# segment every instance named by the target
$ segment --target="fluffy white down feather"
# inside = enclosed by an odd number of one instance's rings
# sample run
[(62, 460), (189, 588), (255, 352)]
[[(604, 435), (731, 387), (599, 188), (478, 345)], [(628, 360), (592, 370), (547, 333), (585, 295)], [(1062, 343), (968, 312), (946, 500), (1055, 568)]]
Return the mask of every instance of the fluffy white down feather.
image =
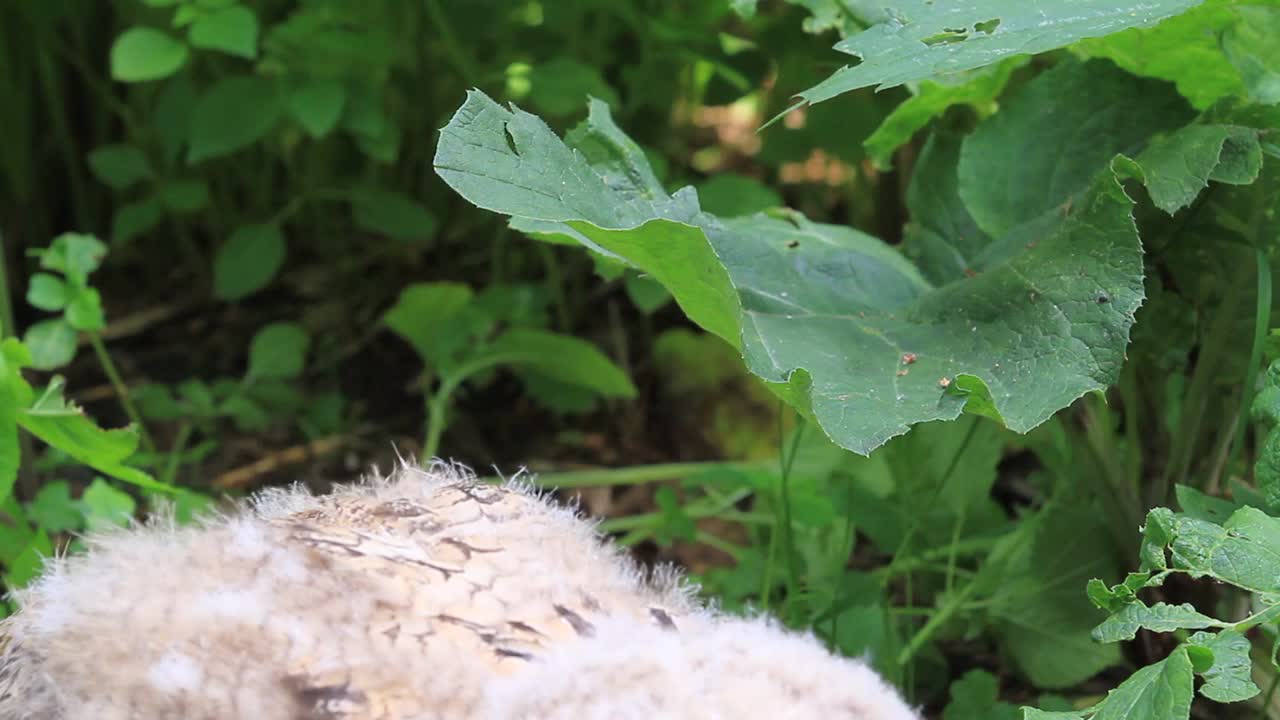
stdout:
[(766, 619), (730, 618), (700, 606), (673, 572), (648, 577), (596, 534), (592, 525), (522, 485), (483, 486), (456, 468), (437, 463), (428, 469), (411, 467), (317, 498), (300, 489), (267, 491), (239, 513), (180, 528), (166, 521), (92, 537), (86, 553), (53, 561), (40, 579), (16, 597), (22, 610), (0, 624), (0, 720), (117, 720), (154, 718), (288, 720), (773, 718), (869, 720), (914, 720), (919, 717), (862, 662), (832, 655), (812, 638), (785, 631)]

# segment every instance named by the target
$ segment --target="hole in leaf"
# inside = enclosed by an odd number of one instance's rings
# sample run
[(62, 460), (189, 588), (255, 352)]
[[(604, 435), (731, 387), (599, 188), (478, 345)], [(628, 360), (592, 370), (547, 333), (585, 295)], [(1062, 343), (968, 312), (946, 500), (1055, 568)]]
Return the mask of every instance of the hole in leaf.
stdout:
[(1099, 292), (1096, 297), (1096, 302), (1099, 304), (1105, 304), (1110, 302), (1111, 298), (1104, 292)]
[(921, 41), (929, 47), (940, 45), (957, 43), (964, 41), (968, 35), (968, 30), (963, 28), (956, 29), (952, 28), (944, 28), (942, 32), (933, 35), (925, 38)]
[(520, 154), (517, 149), (514, 137), (509, 128), (509, 125), (504, 123), (503, 127), (505, 140), (511, 153), (518, 156)]
[(994, 18), (986, 21), (975, 23), (974, 30), (985, 34), (992, 34), (1001, 23), (1001, 18)]
[(799, 245), (799, 240), (795, 239), (791, 239), (786, 242), (786, 248), (797, 248)]

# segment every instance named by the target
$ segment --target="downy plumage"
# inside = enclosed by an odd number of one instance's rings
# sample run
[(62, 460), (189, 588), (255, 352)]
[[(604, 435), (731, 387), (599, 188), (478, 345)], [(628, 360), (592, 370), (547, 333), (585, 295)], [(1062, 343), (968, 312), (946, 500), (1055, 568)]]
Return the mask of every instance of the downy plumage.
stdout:
[(597, 535), (592, 525), (522, 484), (486, 485), (450, 465), (436, 464), (427, 469), (410, 467), (316, 498), (300, 488), (264, 492), (239, 512), (181, 528), (167, 520), (87, 538), (88, 552), (51, 561), (42, 578), (16, 596), (22, 610), (0, 624), (0, 720), (250, 719), (263, 720), (778, 718), (913, 720), (918, 717), (862, 662), (832, 655), (811, 637), (788, 632), (763, 617), (745, 619), (722, 615), (698, 603), (672, 570), (647, 575)]

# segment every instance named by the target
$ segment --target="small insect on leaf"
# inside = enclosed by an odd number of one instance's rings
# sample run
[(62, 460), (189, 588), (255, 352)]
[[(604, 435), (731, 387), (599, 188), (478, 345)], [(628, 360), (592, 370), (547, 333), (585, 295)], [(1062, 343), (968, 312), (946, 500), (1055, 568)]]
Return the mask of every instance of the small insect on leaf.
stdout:
[(902, 355), (902, 363), (907, 365), (913, 364), (917, 359), (917, 354), (909, 352)]

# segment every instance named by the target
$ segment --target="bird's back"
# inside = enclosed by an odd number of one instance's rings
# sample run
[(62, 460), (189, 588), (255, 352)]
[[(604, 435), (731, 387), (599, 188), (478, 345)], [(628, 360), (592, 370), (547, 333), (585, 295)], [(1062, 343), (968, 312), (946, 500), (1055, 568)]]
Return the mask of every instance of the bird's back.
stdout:
[[(642, 654), (699, 636), (718, 633), (719, 618), (695, 605), (673, 575), (649, 579), (597, 536), (590, 524), (523, 487), (484, 485), (439, 465), (426, 472), (413, 468), (316, 498), (300, 490), (270, 491), (243, 512), (182, 528), (166, 522), (90, 538), (87, 553), (54, 561), (44, 576), (18, 597), (21, 611), (3, 623), (4, 649), (0, 651), (0, 720), (120, 720), (139, 718), (249, 718), (265, 720), (373, 720), (547, 717), (546, 698), (529, 704), (542, 688), (570, 682), (547, 696), (555, 704), (583, 690), (582, 683), (615, 660), (625, 668), (646, 667)], [(577, 703), (606, 702), (612, 689), (607, 685), (587, 692)], [(639, 707), (662, 688), (645, 687), (629, 707)], [(594, 660), (565, 673), (565, 655)], [(848, 714), (855, 720), (911, 716)], [(815, 658), (832, 659), (809, 639)], [(679, 665), (660, 658), (655, 668)], [(857, 670), (879, 683), (860, 663)]]

